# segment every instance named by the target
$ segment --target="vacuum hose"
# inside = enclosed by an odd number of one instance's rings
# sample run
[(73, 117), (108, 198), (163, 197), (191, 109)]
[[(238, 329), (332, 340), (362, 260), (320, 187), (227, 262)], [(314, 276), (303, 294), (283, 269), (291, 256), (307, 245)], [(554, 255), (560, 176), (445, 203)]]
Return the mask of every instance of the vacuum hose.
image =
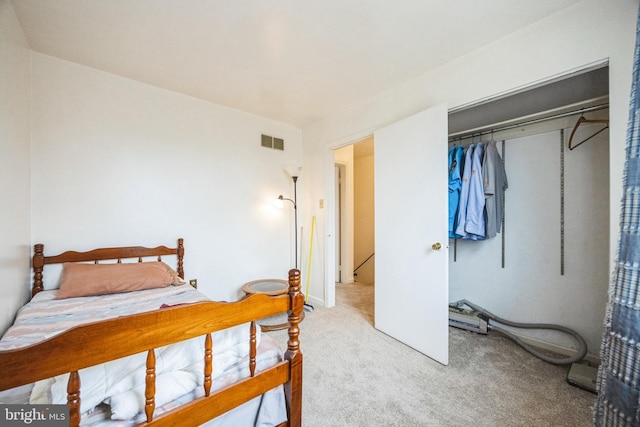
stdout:
[(577, 354), (572, 357), (562, 358), (555, 358), (541, 353), (531, 346), (527, 344), (514, 334), (502, 328), (492, 325), (487, 325), (490, 329), (502, 334), (515, 342), (524, 349), (531, 354), (546, 362), (558, 365), (575, 363), (583, 359), (587, 352), (587, 346), (583, 337), (573, 330), (564, 326), (553, 324), (531, 323), (523, 323), (513, 322), (499, 317), (481, 307), (463, 299), (451, 304), (452, 307), (460, 308), (465, 305), (478, 312), (478, 316), (489, 319), (504, 325), (520, 328), (533, 329), (544, 329), (557, 330), (569, 334), (577, 341), (578, 345)]

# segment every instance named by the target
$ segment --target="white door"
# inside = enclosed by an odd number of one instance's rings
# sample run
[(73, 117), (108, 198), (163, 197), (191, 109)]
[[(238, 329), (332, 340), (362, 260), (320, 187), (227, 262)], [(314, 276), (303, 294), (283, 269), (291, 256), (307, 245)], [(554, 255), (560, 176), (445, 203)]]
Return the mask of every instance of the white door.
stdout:
[(375, 327), (385, 333), (443, 364), (448, 364), (448, 222), (447, 113), (446, 106), (439, 105), (383, 128), (374, 134), (375, 230)]

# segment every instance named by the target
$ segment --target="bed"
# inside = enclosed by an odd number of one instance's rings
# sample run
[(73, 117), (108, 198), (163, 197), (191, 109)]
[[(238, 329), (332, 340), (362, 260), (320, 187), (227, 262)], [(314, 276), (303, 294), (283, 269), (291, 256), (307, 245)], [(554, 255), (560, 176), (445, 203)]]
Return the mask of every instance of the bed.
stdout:
[[(178, 238), (177, 246), (100, 248), (85, 252), (68, 251), (54, 256), (45, 255), (42, 243), (34, 245), (32, 299), (19, 311), (14, 323), (0, 340), (0, 404), (68, 404), (70, 425), (114, 426), (148, 425), (268, 425), (301, 426), (302, 360), (299, 339), (299, 324), (304, 302), (300, 289), (300, 272), (294, 268), (288, 272), (289, 293), (281, 296), (251, 295), (236, 302), (213, 302), (183, 282), (184, 241)], [(275, 341), (260, 331), (257, 320), (287, 312), (289, 322), (287, 348), (283, 353)], [(62, 267), (59, 290), (44, 289), (44, 268)], [(170, 284), (159, 286), (120, 284), (143, 274), (143, 283), (159, 275), (169, 275)], [(176, 258), (178, 268), (174, 270), (164, 263), (162, 257)], [(89, 287), (98, 286), (98, 290), (85, 291), (85, 284)]]

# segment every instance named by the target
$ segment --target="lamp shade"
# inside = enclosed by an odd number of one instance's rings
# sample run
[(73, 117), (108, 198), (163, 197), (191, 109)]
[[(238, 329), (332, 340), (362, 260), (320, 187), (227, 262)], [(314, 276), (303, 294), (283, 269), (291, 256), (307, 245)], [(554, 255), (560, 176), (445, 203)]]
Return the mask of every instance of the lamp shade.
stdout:
[(290, 177), (299, 177), (301, 173), (302, 167), (300, 166), (288, 166), (284, 168), (287, 173)]

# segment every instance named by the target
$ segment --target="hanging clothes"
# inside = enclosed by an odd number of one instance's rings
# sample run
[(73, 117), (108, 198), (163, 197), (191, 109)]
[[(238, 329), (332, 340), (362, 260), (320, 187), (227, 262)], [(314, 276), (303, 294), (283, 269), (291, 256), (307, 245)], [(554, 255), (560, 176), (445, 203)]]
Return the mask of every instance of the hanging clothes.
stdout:
[(596, 427), (610, 426), (630, 427), (640, 425), (640, 385), (638, 381), (638, 363), (640, 359), (639, 336), (639, 327), (640, 311), (637, 304), (640, 299), (640, 285), (638, 287), (640, 247), (637, 231), (640, 225), (640, 218), (638, 214), (640, 202), (637, 196), (637, 190), (640, 185), (640, 163), (638, 158), (640, 139), (640, 8), (637, 19), (634, 62), (626, 140), (626, 158), (624, 167), (622, 199), (617, 251), (614, 267), (614, 276), (609, 288), (609, 300), (606, 307), (604, 321), (605, 327), (600, 355), (602, 360), (598, 374), (596, 389), (598, 393), (594, 408), (594, 423)]
[(472, 157), (475, 144), (471, 144), (466, 150), (464, 157), (464, 161), (459, 204), (457, 211), (455, 233), (460, 238), (464, 238), (467, 234), (464, 228), (466, 221), (466, 208), (469, 196), (469, 191)]
[(504, 210), (504, 194), (508, 186), (507, 178), (503, 160), (498, 152), (495, 141), (491, 141), (485, 145), (484, 157), (482, 166), (482, 170), (485, 200), (485, 238), (489, 239), (494, 237), (501, 232), (502, 218)]
[(448, 151), (449, 173), (449, 237), (454, 239), (483, 240), (496, 237), (501, 231), (504, 208), (504, 195), (508, 185), (506, 172), (503, 160), (497, 149), (496, 141), (491, 141), (487, 143), (473, 143), (466, 149), (460, 146), (452, 147)]
[(469, 197), (467, 203), (467, 208), (465, 230), (467, 234), (466, 238), (473, 240), (483, 240), (485, 237), (485, 202), (484, 187), (482, 175), (482, 162), (484, 154), (484, 144), (477, 144), (473, 152), (469, 188)]
[(461, 238), (472, 240), (484, 240), (484, 189), (482, 179), (482, 172), (483, 144), (472, 144), (466, 149), (463, 171), (460, 197), (456, 221), (455, 234)]
[(448, 188), (449, 192), (448, 205), (448, 222), (449, 238), (459, 238), (459, 236), (454, 232), (457, 225), (457, 217), (459, 205), (460, 195), (462, 184), (462, 178), (461, 174), (464, 152), (463, 146), (456, 146), (449, 149), (449, 181)]

